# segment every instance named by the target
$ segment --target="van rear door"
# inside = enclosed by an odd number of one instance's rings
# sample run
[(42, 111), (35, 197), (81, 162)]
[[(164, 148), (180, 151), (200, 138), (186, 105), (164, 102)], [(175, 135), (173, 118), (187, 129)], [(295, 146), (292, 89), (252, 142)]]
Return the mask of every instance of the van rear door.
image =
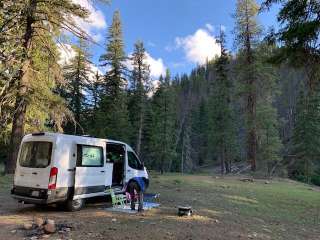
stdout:
[(92, 197), (100, 195), (105, 189), (106, 176), (107, 172), (107, 168), (105, 162), (105, 152), (103, 147), (101, 146), (81, 145), (77, 145), (77, 161), (75, 177), (75, 184), (74, 199), (78, 199), (83, 198)]
[(15, 176), (15, 185), (20, 186), (43, 189), (47, 189), (48, 187), (49, 176), (51, 167), (52, 152), (53, 144), (52, 142), (42, 141), (28, 141), (22, 143), (19, 156), (17, 163), (17, 168)]

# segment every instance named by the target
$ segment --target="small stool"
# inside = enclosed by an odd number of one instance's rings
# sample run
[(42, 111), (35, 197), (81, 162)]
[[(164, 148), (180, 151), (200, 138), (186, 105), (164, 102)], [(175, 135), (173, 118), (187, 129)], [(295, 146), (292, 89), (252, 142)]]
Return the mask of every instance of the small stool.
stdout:
[(180, 206), (176, 207), (178, 208), (178, 216), (191, 216), (193, 212), (192, 209), (192, 207), (190, 206)]

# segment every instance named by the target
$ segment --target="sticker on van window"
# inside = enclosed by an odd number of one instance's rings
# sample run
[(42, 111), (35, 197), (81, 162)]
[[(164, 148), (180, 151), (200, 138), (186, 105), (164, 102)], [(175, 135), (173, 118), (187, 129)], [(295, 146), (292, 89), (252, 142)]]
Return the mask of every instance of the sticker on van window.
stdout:
[(100, 166), (103, 164), (102, 157), (102, 148), (98, 147), (84, 146), (82, 146), (82, 162), (81, 160), (82, 166)]

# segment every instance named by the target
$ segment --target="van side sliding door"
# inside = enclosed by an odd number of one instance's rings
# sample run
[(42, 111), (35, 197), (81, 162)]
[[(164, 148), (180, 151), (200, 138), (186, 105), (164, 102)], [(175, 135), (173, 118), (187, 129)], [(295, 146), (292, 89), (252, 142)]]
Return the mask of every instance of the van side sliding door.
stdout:
[(74, 199), (87, 198), (101, 195), (105, 188), (106, 169), (104, 148), (101, 146), (79, 145), (78, 143), (77, 148), (77, 159), (75, 177), (75, 182)]

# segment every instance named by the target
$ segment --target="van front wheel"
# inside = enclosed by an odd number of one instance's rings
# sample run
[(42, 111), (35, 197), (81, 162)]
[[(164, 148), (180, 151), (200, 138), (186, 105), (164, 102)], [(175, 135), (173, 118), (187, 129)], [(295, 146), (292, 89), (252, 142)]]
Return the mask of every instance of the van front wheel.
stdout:
[(80, 199), (72, 200), (74, 199), (70, 199), (68, 200), (67, 200), (66, 204), (66, 208), (67, 210), (72, 212), (77, 211), (79, 211), (84, 205), (84, 201), (85, 203), (84, 199)]

